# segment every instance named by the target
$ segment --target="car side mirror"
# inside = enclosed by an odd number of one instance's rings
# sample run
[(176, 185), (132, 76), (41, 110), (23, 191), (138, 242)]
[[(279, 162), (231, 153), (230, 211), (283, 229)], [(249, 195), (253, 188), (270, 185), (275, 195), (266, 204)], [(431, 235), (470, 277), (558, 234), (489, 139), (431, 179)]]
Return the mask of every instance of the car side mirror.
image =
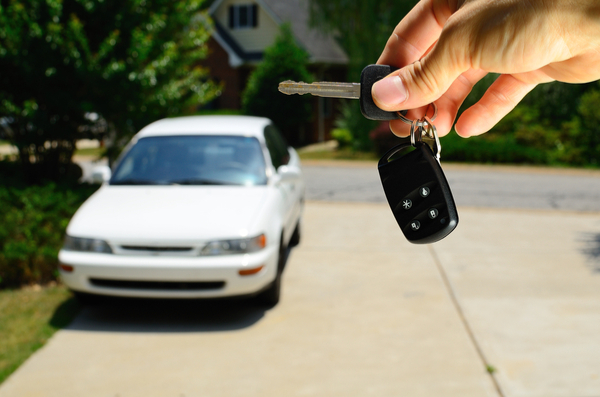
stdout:
[(92, 172), (91, 178), (94, 183), (97, 183), (101, 184), (109, 181), (112, 173), (110, 167), (105, 165), (101, 165), (94, 168)]
[(295, 166), (286, 165), (282, 165), (277, 169), (277, 173), (278, 173), (281, 179), (281, 181), (288, 182), (294, 181), (300, 179), (301, 175), (301, 171), (299, 167)]

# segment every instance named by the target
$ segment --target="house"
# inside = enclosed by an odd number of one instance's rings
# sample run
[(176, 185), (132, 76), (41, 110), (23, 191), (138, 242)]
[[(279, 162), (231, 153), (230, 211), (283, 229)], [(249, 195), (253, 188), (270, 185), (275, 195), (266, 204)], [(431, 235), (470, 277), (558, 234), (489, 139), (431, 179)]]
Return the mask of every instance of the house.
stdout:
[[(348, 57), (332, 37), (309, 26), (308, 0), (215, 0), (209, 10), (215, 26), (215, 30), (209, 42), (209, 55), (203, 64), (209, 68), (213, 79), (224, 84), (223, 92), (212, 105), (216, 109), (241, 109), (241, 94), (246, 86), (249, 75), (263, 58), (264, 50), (274, 42), (282, 23), (289, 23), (297, 42), (309, 55), (309, 70), (318, 81), (345, 81)], [(329, 139), (335, 117), (336, 99), (313, 97), (313, 118), (309, 124), (299, 129), (298, 136), (287, 137), (291, 144), (299, 146)]]

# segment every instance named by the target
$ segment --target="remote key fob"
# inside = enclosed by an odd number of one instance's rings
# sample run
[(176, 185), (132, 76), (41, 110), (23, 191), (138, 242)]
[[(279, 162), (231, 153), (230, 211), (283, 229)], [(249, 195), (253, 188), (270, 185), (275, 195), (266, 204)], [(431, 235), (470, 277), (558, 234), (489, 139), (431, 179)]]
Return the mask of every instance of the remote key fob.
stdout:
[(428, 144), (419, 142), (411, 152), (398, 156), (414, 146), (407, 142), (393, 148), (379, 161), (378, 168), (385, 193), (389, 204), (397, 222), (406, 238), (412, 243), (419, 244), (433, 243), (442, 239), (452, 232), (458, 224), (458, 214), (449, 185), (439, 163)]

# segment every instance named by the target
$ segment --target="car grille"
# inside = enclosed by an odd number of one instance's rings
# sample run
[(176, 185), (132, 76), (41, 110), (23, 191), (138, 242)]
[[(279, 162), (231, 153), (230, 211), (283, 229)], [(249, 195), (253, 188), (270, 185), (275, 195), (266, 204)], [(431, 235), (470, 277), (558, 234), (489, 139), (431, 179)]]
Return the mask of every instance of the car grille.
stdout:
[(225, 281), (204, 281), (200, 282), (194, 281), (144, 281), (120, 280), (90, 278), (90, 283), (95, 286), (102, 287), (130, 289), (149, 290), (182, 291), (213, 290), (222, 289), (225, 285)]
[(125, 250), (138, 251), (164, 252), (183, 252), (190, 251), (194, 249), (193, 247), (172, 247), (150, 246), (133, 246), (125, 245), (120, 247)]

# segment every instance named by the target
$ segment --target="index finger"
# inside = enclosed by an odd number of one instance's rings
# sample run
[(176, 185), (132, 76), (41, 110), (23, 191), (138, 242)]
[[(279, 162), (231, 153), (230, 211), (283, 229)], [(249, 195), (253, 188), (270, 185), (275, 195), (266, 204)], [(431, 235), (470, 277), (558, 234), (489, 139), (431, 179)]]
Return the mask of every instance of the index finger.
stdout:
[(421, 0), (402, 20), (395, 28), (377, 62), (379, 64), (386, 64), (400, 68), (413, 63), (419, 60), (435, 42), (439, 37), (443, 27), (446, 22), (456, 9), (456, 4), (452, 5), (448, 3), (452, 0)]

